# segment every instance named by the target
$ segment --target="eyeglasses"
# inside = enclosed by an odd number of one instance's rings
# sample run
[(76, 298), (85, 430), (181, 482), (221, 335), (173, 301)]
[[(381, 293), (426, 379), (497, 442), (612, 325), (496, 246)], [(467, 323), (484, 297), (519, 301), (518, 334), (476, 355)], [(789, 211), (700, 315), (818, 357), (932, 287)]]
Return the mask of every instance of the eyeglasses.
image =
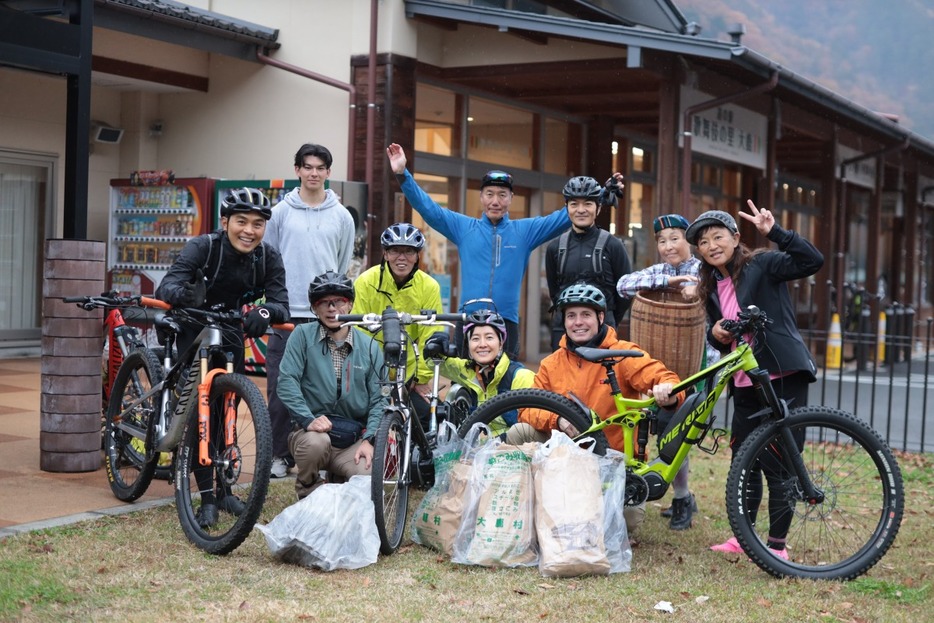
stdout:
[(320, 299), (315, 304), (316, 307), (338, 308), (349, 304), (349, 299), (342, 297), (338, 297), (338, 298)]
[(386, 249), (385, 254), (386, 252), (387, 257), (393, 258), (397, 258), (401, 255), (408, 257), (415, 257), (418, 253), (418, 249), (411, 247), (393, 247)]

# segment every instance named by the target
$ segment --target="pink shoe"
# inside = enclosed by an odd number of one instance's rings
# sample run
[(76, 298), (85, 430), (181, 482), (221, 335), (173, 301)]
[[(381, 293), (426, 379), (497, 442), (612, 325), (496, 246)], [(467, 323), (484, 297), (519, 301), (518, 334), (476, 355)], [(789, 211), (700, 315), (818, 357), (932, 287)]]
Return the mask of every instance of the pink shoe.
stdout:
[(742, 549), (735, 537), (730, 537), (726, 542), (709, 547), (713, 551), (728, 553), (743, 553)]
[(769, 549), (773, 554), (785, 560), (789, 560), (789, 555), (786, 549), (777, 550), (773, 549)]

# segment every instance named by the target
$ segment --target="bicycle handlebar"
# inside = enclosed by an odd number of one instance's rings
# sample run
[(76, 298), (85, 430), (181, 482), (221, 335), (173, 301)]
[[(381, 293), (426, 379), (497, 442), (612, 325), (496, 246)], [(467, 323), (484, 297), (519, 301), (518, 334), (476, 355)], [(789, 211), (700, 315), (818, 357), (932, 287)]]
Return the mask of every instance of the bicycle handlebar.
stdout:
[(117, 296), (113, 293), (104, 293), (99, 296), (91, 296), (63, 297), (62, 301), (65, 303), (75, 303), (87, 311), (97, 308), (105, 308), (135, 306), (149, 307), (167, 310), (171, 309), (171, 305), (158, 299), (139, 295), (124, 297)]
[[(445, 322), (465, 322), (465, 313), (436, 313), (432, 310), (423, 310), (423, 314), (412, 314), (392, 310), (397, 316), (400, 325), (419, 324), (431, 324)], [(383, 327), (386, 311), (382, 314), (371, 313), (363, 314), (342, 314), (337, 316), (337, 321), (346, 324)], [(387, 311), (392, 309), (387, 307)]]
[(763, 311), (754, 305), (749, 305), (745, 311), (740, 311), (737, 316), (737, 320), (733, 320), (725, 319), (721, 321), (721, 327), (732, 334), (734, 338), (739, 339), (746, 333), (755, 332), (764, 328), (767, 324), (771, 324), (772, 322)]

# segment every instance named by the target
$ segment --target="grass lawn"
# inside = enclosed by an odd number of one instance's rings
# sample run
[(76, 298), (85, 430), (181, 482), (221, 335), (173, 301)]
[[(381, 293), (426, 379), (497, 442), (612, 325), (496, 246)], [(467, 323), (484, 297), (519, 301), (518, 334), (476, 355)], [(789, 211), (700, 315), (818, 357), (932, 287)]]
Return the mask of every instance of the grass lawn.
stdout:
[[(701, 511), (692, 530), (673, 533), (658, 515), (662, 503), (650, 503), (647, 519), (636, 534), (631, 573), (572, 579), (543, 578), (536, 568), (491, 569), (454, 565), (434, 552), (407, 542), (397, 553), (361, 570), (326, 573), (277, 562), (269, 553), (262, 535), (255, 531), (241, 547), (227, 557), (212, 557), (190, 545), (180, 530), (173, 505), (6, 538), (0, 542), (0, 621), (533, 621), (744, 621), (911, 622), (931, 620), (934, 561), (934, 455), (898, 455), (906, 483), (907, 507), (899, 536), (889, 553), (866, 575), (849, 583), (776, 580), (741, 556), (717, 554), (706, 548), (730, 535), (723, 498), (729, 451), (711, 457), (697, 452), (692, 458), (692, 485)], [(294, 500), (292, 481), (273, 482), (261, 522), (267, 522)], [(663, 600), (675, 607), (673, 615), (654, 609)], [(413, 512), (418, 495), (409, 502)]]

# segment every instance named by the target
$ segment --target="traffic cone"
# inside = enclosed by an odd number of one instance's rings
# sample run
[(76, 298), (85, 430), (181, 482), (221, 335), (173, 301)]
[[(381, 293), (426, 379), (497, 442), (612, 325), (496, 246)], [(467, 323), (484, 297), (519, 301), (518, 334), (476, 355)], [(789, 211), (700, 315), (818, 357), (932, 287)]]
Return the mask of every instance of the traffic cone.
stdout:
[(838, 314), (834, 313), (832, 317), (825, 356), (825, 368), (832, 369), (839, 369), (842, 364), (842, 341), (840, 319)]
[(878, 325), (878, 336), (877, 361), (882, 364), (885, 361), (886, 347), (886, 315), (884, 311), (880, 311)]

